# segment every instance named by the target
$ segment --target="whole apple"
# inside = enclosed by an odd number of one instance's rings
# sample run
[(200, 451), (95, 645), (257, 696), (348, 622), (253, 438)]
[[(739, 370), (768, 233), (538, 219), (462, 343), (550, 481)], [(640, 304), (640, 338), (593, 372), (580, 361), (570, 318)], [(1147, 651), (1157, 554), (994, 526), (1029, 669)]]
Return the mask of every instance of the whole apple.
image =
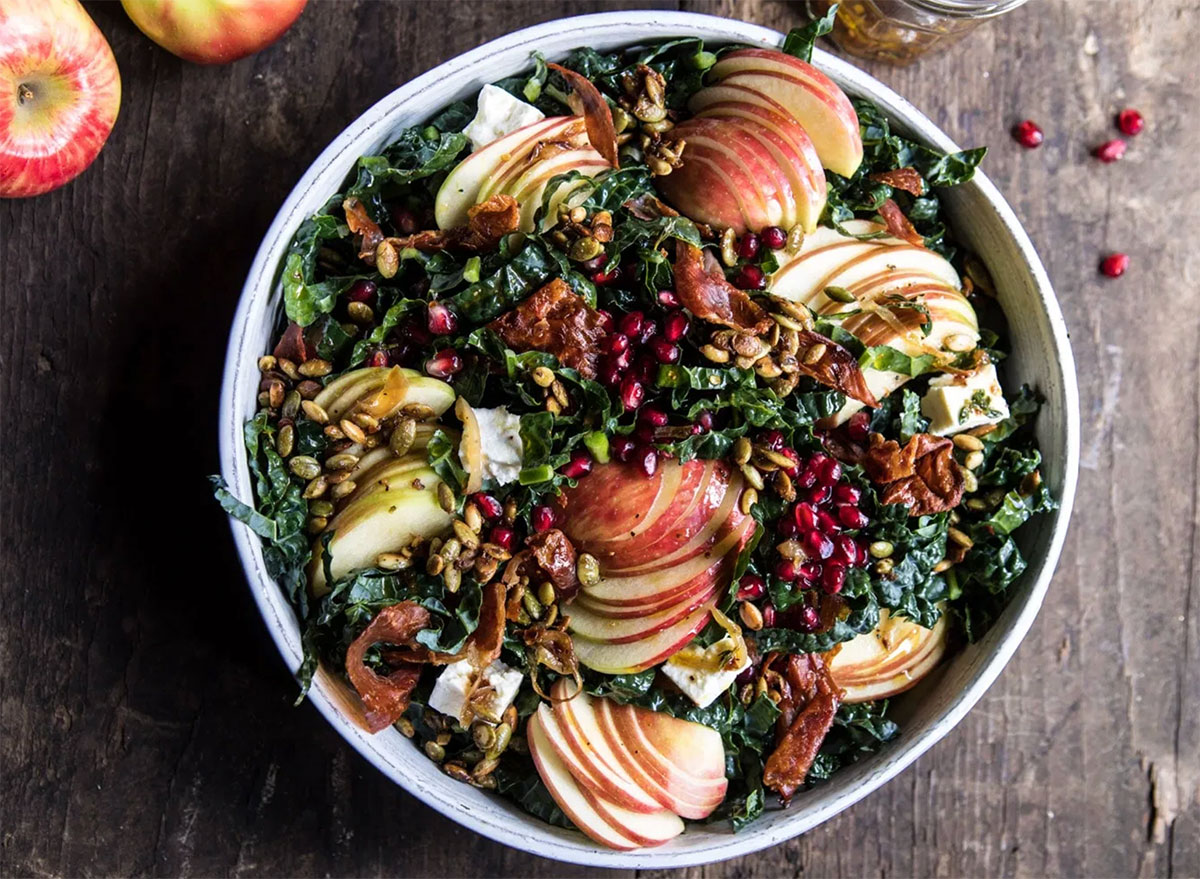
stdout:
[(90, 166), (110, 134), (120, 107), (121, 87), (117, 65), (107, 40), (76, 0), (3, 0), (0, 4), (0, 198), (30, 197), (58, 188)]
[(260, 51), (280, 37), (294, 23), (308, 0), (122, 0), (123, 7), (136, 26), (162, 47), (186, 60), (201, 64), (218, 64), (230, 62)]

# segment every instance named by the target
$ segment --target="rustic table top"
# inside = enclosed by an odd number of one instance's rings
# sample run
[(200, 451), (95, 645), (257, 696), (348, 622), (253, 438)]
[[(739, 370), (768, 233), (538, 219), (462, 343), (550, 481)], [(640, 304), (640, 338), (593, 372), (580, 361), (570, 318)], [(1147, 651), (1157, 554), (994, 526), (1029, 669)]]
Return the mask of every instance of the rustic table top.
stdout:
[[(111, 142), (83, 177), (48, 197), (0, 204), (0, 382), (9, 445), (0, 470), (2, 674), (0, 681), (0, 875), (229, 874), (581, 875), (592, 872), (517, 853), (462, 830), (392, 785), (354, 753), (310, 707), (292, 708), (295, 688), (262, 628), (204, 474), (214, 471), (218, 388), (228, 327), (251, 257), (283, 197), (324, 145), (363, 110), (406, 79), (489, 38), (552, 17), (614, 8), (609, 2), (448, 0), (444, 2), (314, 2), (278, 45), (231, 66), (187, 65), (143, 39), (113, 2), (89, 6), (120, 62), (125, 100)], [(1200, 449), (1200, 291), (1200, 217), (1193, 191), (1200, 144), (1196, 0), (1037, 0), (911, 68), (870, 67), (964, 145), (992, 144), (985, 168), (1010, 199), (1048, 265), (1073, 334), (1083, 408), (1083, 467), (1071, 535), (1041, 616), (1005, 672), (965, 722), (893, 783), (804, 837), (741, 860), (687, 872), (698, 875), (1200, 875)], [(785, 30), (801, 19), (803, 3), (724, 0), (654, 4), (745, 18)], [(1113, 135), (1112, 113), (1126, 104), (1141, 108), (1150, 122), (1120, 164), (1100, 165), (1088, 148)], [(1018, 148), (1006, 131), (1026, 115), (1042, 121), (1047, 142), (1033, 153)], [(1132, 270), (1118, 282), (1099, 276), (1096, 262), (1109, 249), (1131, 253)]]

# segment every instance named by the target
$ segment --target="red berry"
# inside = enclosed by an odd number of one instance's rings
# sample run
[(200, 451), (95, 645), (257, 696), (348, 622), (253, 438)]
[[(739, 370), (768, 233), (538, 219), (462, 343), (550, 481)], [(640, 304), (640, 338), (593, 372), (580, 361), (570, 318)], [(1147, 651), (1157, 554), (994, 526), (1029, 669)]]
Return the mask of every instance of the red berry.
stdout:
[(811, 557), (823, 560), (828, 559), (833, 553), (834, 549), (834, 545), (831, 539), (818, 531), (810, 531), (804, 535), (804, 541), (805, 547)]
[(462, 358), (452, 349), (447, 348), (440, 351), (425, 363), (425, 371), (434, 378), (445, 379), (458, 373), (463, 367)]
[(415, 319), (411, 319), (400, 326), (397, 334), (399, 337), (412, 342), (418, 345), (428, 345), (433, 341), (433, 337), (429, 330), (426, 322), (422, 322)]
[(793, 462), (791, 466), (782, 468), (788, 475), (794, 479), (799, 473), (799, 457), (795, 451), (788, 447), (778, 449), (779, 453), (790, 459)]
[(807, 496), (807, 500), (814, 505), (818, 506), (827, 503), (831, 497), (831, 490), (829, 486), (817, 485), (808, 490)]
[(799, 530), (805, 532), (813, 531), (817, 530), (817, 522), (816, 509), (810, 504), (805, 502), (801, 502), (796, 504), (793, 510), (793, 517), (796, 525)]
[(488, 541), (499, 546), (510, 552), (515, 544), (515, 532), (510, 527), (499, 525), (491, 529), (488, 537)]
[(540, 533), (548, 530), (554, 527), (556, 519), (555, 511), (552, 507), (545, 505), (539, 505), (534, 508), (531, 515), (532, 526), (535, 531)]
[(614, 363), (610, 360), (606, 360), (603, 366), (600, 377), (603, 384), (610, 388), (616, 388), (620, 384), (622, 376), (621, 374), (622, 370)]
[(593, 464), (592, 456), (587, 452), (583, 450), (576, 450), (572, 455), (568, 463), (563, 466), (561, 471), (564, 476), (573, 479), (577, 479), (585, 475), (591, 471)]
[(495, 519), (500, 517), (503, 511), (502, 506), (498, 500), (490, 495), (480, 492), (471, 496), (472, 501), (485, 519)]
[(860, 411), (853, 414), (847, 422), (846, 427), (847, 434), (851, 440), (862, 443), (867, 441), (869, 436), (870, 415), (864, 411)]
[(687, 335), (690, 328), (690, 322), (686, 314), (681, 311), (673, 311), (665, 318), (663, 330), (663, 337), (669, 342), (677, 342)]
[(657, 334), (658, 330), (658, 324), (654, 321), (648, 319), (644, 321), (641, 332), (638, 336), (638, 341), (643, 345), (650, 343)]
[(614, 368), (622, 372), (628, 369), (632, 363), (633, 357), (633, 353), (630, 348), (626, 348), (625, 350), (612, 356), (611, 363)]
[(775, 226), (769, 226), (761, 230), (762, 243), (772, 249), (778, 250), (784, 247), (786, 243), (787, 234), (781, 227)]
[(639, 420), (654, 427), (663, 427), (667, 425), (669, 420), (668, 413), (659, 408), (651, 406), (644, 406), (638, 413)]
[(1119, 277), (1125, 273), (1129, 266), (1130, 258), (1127, 254), (1121, 253), (1114, 253), (1104, 258), (1100, 264), (1100, 270), (1104, 275), (1114, 278)]
[(627, 314), (622, 318), (619, 325), (621, 332), (627, 336), (632, 337), (638, 336), (642, 330), (644, 322), (644, 314), (638, 310)]
[(1117, 139), (1112, 139), (1096, 147), (1093, 151), (1093, 155), (1103, 163), (1111, 163), (1121, 159), (1126, 151), (1127, 145), (1123, 140)]
[(386, 349), (378, 348), (371, 355), (369, 361), (369, 365), (375, 367), (386, 367), (389, 363), (389, 357)]
[(856, 487), (846, 484), (835, 486), (833, 495), (835, 502), (842, 504), (858, 504), (861, 498), (861, 491)]
[(820, 563), (810, 560), (801, 564), (798, 570), (798, 578), (805, 584), (805, 588), (811, 587), (821, 575), (822, 567)]
[(660, 364), (672, 364), (678, 362), (681, 356), (681, 349), (676, 345), (661, 337), (652, 341), (651, 346), (654, 356)]
[(803, 630), (810, 631), (814, 631), (819, 628), (821, 622), (818, 610), (812, 606), (806, 606), (801, 609), (799, 617), (799, 625)]
[(702, 428), (703, 431), (709, 431), (713, 429), (714, 421), (713, 414), (708, 411), (703, 411), (698, 414), (696, 421), (697, 425)]
[(762, 615), (765, 627), (769, 628), (774, 626), (776, 617), (776, 611), (773, 605), (769, 604), (762, 608)]
[(347, 298), (351, 301), (360, 302), (365, 302), (375, 295), (378, 286), (373, 282), (368, 280), (358, 280), (351, 285), (346, 294)]
[(755, 600), (761, 597), (765, 592), (766, 587), (763, 579), (757, 575), (752, 573), (746, 573), (739, 582), (739, 587), (737, 593), (737, 599), (742, 601), (751, 600)]
[(599, 308), (597, 312), (600, 317), (601, 325), (605, 332), (609, 334), (613, 333), (614, 329), (614, 320), (612, 316), (609, 312)]
[(1038, 125), (1031, 120), (1024, 120), (1016, 125), (1013, 130), (1013, 136), (1022, 146), (1030, 149), (1035, 148), (1042, 144), (1044, 137), (1043, 132)]
[(414, 234), (417, 230), (418, 224), (416, 214), (411, 210), (405, 207), (394, 207), (391, 211), (393, 223), (397, 230), (405, 235), (409, 235)]
[(868, 517), (860, 510), (855, 506), (848, 504), (838, 506), (837, 510), (838, 518), (842, 525), (851, 529), (860, 529), (866, 526), (869, 522)]
[(786, 442), (786, 440), (782, 432), (777, 429), (769, 429), (760, 433), (759, 441), (775, 452), (783, 449)]
[(752, 232), (748, 232), (738, 241), (737, 248), (737, 252), (738, 256), (744, 259), (753, 259), (758, 253), (760, 249), (760, 239), (758, 235)]
[(858, 548), (856, 543), (853, 538), (844, 534), (838, 536), (835, 542), (835, 551), (832, 559), (848, 566), (852, 566), (858, 563)]
[(634, 458), (641, 469), (647, 477), (652, 477), (656, 471), (658, 462), (658, 452), (650, 447), (644, 446), (637, 449), (634, 454)]
[(842, 468), (840, 464), (836, 459), (830, 458), (826, 458), (816, 470), (816, 475), (819, 483), (826, 486), (833, 486), (841, 479), (842, 473)]
[(589, 278), (594, 284), (601, 286), (605, 286), (612, 283), (618, 279), (619, 275), (619, 270), (615, 269), (607, 272), (603, 271), (598, 271), (591, 274)]
[(629, 337), (621, 333), (616, 333), (611, 335), (607, 338), (606, 345), (608, 352), (612, 354), (620, 354), (628, 350), (629, 346)]
[(610, 445), (613, 455), (619, 462), (625, 462), (629, 460), (635, 447), (634, 441), (627, 437), (623, 436), (612, 438)]
[(794, 482), (797, 487), (805, 489), (812, 488), (816, 482), (816, 476), (811, 468), (805, 467), (796, 474), (793, 478)]
[(765, 278), (763, 272), (759, 267), (752, 265), (746, 265), (741, 268), (733, 281), (734, 285), (740, 289), (762, 289), (765, 285)]
[(788, 582), (795, 581), (797, 574), (795, 565), (791, 560), (785, 559), (780, 559), (776, 564), (774, 570), (775, 575), (780, 579)]
[(445, 335), (453, 333), (457, 329), (458, 323), (456, 315), (445, 304), (438, 302), (431, 302), (428, 306), (428, 327), (430, 332), (435, 335)]
[(1144, 117), (1136, 110), (1131, 108), (1127, 108), (1120, 111), (1117, 117), (1117, 125), (1121, 132), (1127, 135), (1132, 136), (1136, 135), (1142, 131), (1144, 127)]
[(658, 291), (657, 297), (659, 302), (664, 308), (680, 308), (680, 301), (676, 293), (673, 290), (665, 289)]
[(652, 382), (657, 372), (658, 361), (652, 352), (647, 351), (640, 354), (637, 359), (634, 376), (643, 383), (648, 383)]
[(845, 566), (834, 563), (829, 563), (824, 568), (822, 575), (822, 588), (824, 592), (831, 595), (839, 593), (843, 588), (845, 580)]
[(592, 259), (585, 261), (580, 264), (581, 269), (588, 272), (595, 272), (603, 268), (609, 260), (608, 253), (602, 252)]
[(833, 515), (825, 509), (817, 510), (817, 520), (818, 530), (825, 534), (830, 535), (836, 534), (841, 531), (841, 527)]
[(654, 442), (655, 436), (655, 431), (653, 426), (646, 423), (638, 424), (633, 433), (633, 437), (638, 441), (644, 444), (650, 444)]

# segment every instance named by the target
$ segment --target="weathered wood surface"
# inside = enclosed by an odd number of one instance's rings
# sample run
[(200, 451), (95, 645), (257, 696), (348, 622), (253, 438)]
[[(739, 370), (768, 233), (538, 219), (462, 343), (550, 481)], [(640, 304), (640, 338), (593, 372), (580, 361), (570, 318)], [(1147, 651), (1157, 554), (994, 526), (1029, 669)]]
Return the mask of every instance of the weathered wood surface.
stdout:
[[(0, 367), (6, 446), (0, 478), (0, 659), (0, 875), (582, 875), (592, 872), (525, 856), (463, 831), (395, 788), (344, 745), (311, 707), (291, 708), (294, 689), (260, 624), (203, 475), (216, 469), (216, 400), (226, 332), (249, 260), (277, 207), (304, 168), (342, 127), (398, 83), (499, 33), (556, 16), (613, 8), (613, 3), (458, 2), (314, 3), (282, 42), (258, 56), (220, 69), (185, 65), (140, 37), (113, 2), (89, 7), (120, 59), (125, 98), (116, 132), (95, 166), (67, 188), (40, 199), (0, 204)], [(894, 783), (805, 837), (756, 856), (688, 872), (698, 876), (1200, 875), (1200, 539), (1198, 535), (1200, 272), (1195, 168), (1200, 145), (1196, 1), (1038, 0), (911, 69), (873, 68), (964, 144), (992, 144), (986, 168), (1009, 197), (1044, 256), (1073, 331), (1084, 412), (1084, 466), (1072, 535), (1042, 615), (1003, 676), (959, 728)], [(1089, 160), (1088, 147), (1112, 135), (1111, 113), (1127, 103), (1143, 109), (1150, 124), (1117, 166)], [(802, 15), (799, 3), (695, 0), (684, 7), (788, 28)], [(1048, 140), (1036, 153), (1019, 150), (1005, 132), (1025, 115), (1042, 121)], [(1134, 267), (1120, 282), (1100, 278), (1095, 263), (1107, 248), (1131, 252)]]

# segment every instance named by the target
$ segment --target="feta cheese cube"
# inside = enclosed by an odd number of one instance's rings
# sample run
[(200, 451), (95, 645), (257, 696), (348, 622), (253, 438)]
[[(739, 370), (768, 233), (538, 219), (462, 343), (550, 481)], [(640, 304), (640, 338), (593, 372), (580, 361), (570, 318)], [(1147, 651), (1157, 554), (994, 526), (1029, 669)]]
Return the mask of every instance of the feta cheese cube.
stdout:
[(751, 664), (748, 654), (740, 665), (733, 669), (713, 671), (708, 669), (720, 668), (722, 656), (737, 649), (737, 645), (731, 637), (727, 637), (705, 648), (688, 647), (668, 659), (660, 669), (671, 680), (699, 707), (706, 707), (728, 690), (738, 675)]
[[(523, 464), (523, 444), (520, 434), (520, 417), (508, 411), (505, 406), (488, 409), (484, 408), (473, 409), (480, 435), (481, 461), (481, 475), (483, 480), (490, 481), (496, 485), (504, 485), (517, 481)], [(471, 469), (465, 454), (466, 445), (461, 444), (458, 455), (465, 469)]]
[(941, 436), (949, 435), (983, 425), (997, 423), (1009, 417), (1009, 409), (998, 381), (994, 364), (990, 364), (966, 376), (948, 374), (932, 380), (921, 404), (921, 413), (930, 420), (930, 433)]
[(498, 722), (506, 709), (513, 703), (521, 685), (523, 674), (498, 660), (493, 662), (479, 675), (468, 660), (462, 660), (446, 666), (435, 685), (428, 703), (429, 707), (443, 714), (456, 718), (461, 724), (466, 725), (471, 719), (466, 710), (469, 697), (478, 687), (489, 686), (493, 694), (481, 704), (475, 706), (475, 712), (484, 719), (493, 722)]
[(483, 87), (478, 97), (476, 115), (472, 121), (463, 131), (471, 141), (475, 151), (516, 130), (543, 119), (545, 115), (535, 107), (514, 97), (505, 90), (489, 84)]

